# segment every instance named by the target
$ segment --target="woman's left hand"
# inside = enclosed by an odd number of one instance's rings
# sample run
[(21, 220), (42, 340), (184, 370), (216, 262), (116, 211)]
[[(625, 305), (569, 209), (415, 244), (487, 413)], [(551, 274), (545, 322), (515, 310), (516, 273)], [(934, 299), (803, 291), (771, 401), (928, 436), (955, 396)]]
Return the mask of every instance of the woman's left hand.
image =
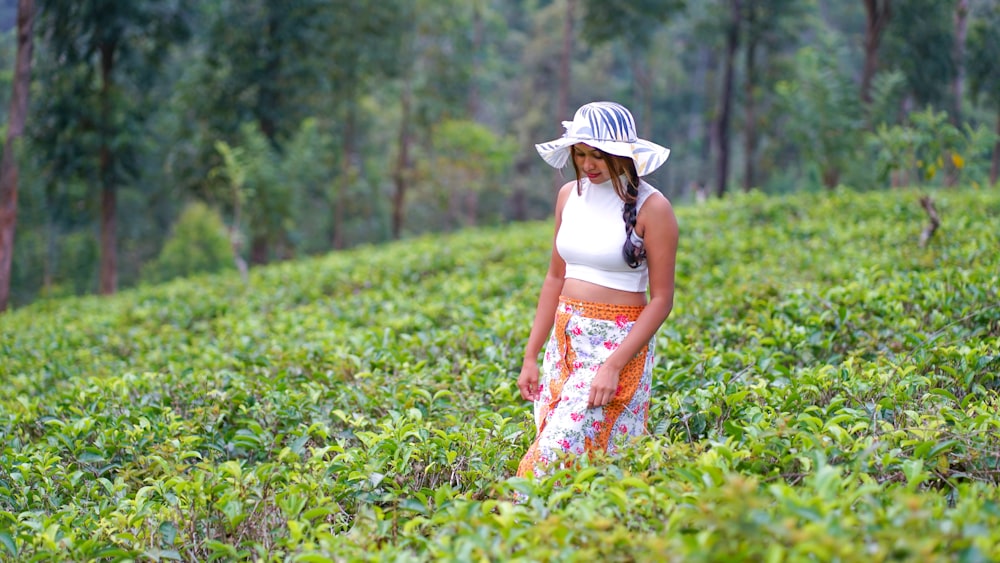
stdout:
[(619, 382), (620, 370), (609, 366), (608, 364), (603, 364), (598, 370), (591, 384), (590, 392), (588, 400), (588, 408), (602, 407), (610, 402), (617, 393)]

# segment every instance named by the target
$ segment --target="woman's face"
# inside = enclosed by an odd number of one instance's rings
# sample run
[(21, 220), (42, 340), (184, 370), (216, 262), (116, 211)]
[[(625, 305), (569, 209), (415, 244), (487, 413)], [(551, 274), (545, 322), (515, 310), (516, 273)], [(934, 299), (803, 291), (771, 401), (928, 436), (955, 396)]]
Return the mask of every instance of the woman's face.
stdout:
[(589, 178), (592, 183), (598, 184), (610, 180), (610, 175), (607, 158), (604, 153), (595, 148), (583, 143), (578, 143), (572, 146), (572, 153), (577, 170), (582, 174)]

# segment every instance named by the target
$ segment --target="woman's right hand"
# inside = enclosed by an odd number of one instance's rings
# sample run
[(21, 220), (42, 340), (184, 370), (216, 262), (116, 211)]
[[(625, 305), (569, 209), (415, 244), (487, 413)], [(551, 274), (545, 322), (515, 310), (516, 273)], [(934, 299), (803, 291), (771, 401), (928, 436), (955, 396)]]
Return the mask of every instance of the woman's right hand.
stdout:
[(535, 402), (538, 398), (539, 369), (536, 361), (528, 361), (523, 363), (517, 384), (523, 399)]

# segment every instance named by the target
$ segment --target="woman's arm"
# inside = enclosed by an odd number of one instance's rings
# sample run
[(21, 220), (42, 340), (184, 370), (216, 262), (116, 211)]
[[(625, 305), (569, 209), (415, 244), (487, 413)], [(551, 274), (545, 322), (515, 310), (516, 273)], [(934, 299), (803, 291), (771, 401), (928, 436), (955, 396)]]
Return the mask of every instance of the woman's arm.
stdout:
[(621, 344), (608, 358), (598, 371), (592, 383), (588, 404), (590, 408), (604, 405), (611, 401), (617, 391), (620, 373), (624, 367), (652, 337), (669, 315), (673, 305), (676, 255), (679, 235), (677, 221), (671, 205), (667, 199), (655, 193), (644, 204), (638, 216), (636, 230), (644, 239), (649, 273), (650, 300)]
[(576, 181), (570, 181), (560, 189), (557, 199), (555, 214), (555, 229), (549, 267), (540, 292), (532, 327), (526, 347), (518, 384), (523, 399), (535, 401), (538, 396), (538, 356), (553, 326), (556, 307), (563, 287), (565, 271), (565, 263), (558, 253), (555, 246), (555, 238), (559, 230), (563, 208), (572, 190), (576, 188)]

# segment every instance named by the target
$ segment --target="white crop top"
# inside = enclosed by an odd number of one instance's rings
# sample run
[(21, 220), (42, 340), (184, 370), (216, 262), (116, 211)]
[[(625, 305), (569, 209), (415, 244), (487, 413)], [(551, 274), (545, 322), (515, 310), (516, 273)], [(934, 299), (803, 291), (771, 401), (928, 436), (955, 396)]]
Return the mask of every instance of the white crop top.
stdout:
[[(646, 291), (648, 284), (648, 267), (645, 261), (634, 269), (626, 264), (622, 251), (625, 240), (625, 225), (622, 216), (624, 202), (618, 197), (610, 180), (600, 184), (593, 184), (585, 177), (581, 183), (581, 194), (573, 187), (563, 209), (560, 228), (556, 236), (556, 250), (566, 263), (565, 277), (576, 279), (623, 291), (637, 292)], [(637, 213), (648, 197), (658, 190), (641, 180), (637, 200)], [(633, 232), (633, 241), (641, 244), (642, 238)]]

